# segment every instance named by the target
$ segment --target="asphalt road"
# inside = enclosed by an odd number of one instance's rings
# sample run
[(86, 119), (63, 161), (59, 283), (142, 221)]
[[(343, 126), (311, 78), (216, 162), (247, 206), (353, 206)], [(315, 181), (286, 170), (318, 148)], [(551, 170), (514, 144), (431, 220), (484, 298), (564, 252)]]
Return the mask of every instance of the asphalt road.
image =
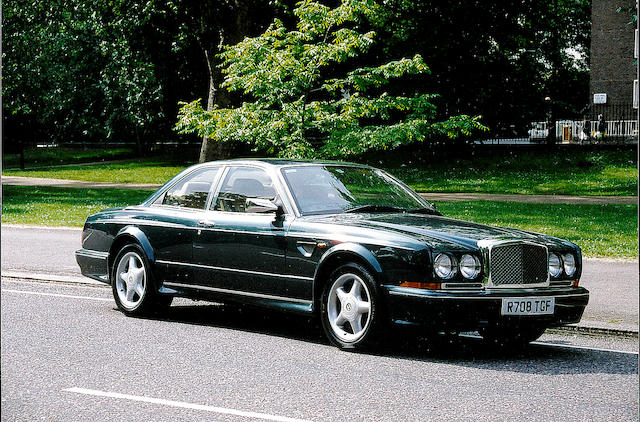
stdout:
[[(586, 259), (584, 263), (583, 275), (581, 284), (591, 291), (590, 303), (585, 312), (583, 321), (592, 325), (627, 330), (638, 330), (638, 314), (639, 282), (638, 263), (606, 260), (592, 260)], [(8, 271), (32, 272), (70, 276), (81, 276), (74, 257), (74, 251), (80, 248), (81, 229), (61, 229), (2, 226), (1, 239), (2, 254), (1, 263), (3, 272)]]
[[(543, 336), (545, 344), (537, 343), (520, 352), (497, 352), (473, 337), (434, 342), (417, 339), (415, 333), (387, 338), (386, 345), (367, 353), (345, 353), (327, 344), (316, 324), (303, 317), (180, 300), (164, 315), (153, 318), (128, 318), (116, 310), (108, 287), (3, 280), (1, 287), (2, 331), (2, 420), (36, 420), (59, 421), (86, 420), (168, 421), (229, 420), (291, 420), (342, 421), (346, 420), (433, 421), (593, 420), (638, 421), (638, 367), (637, 340), (574, 336)], [(631, 353), (570, 347), (577, 346), (637, 351)]]

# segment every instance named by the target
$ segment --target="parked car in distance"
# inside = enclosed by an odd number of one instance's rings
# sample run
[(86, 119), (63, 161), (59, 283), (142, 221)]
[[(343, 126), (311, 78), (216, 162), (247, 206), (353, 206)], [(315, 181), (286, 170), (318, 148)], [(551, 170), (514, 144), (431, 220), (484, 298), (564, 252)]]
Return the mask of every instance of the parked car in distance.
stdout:
[(571, 242), (550, 236), (514, 229), (487, 226), (444, 217), (434, 206), (388, 173), (368, 166), (347, 163), (266, 159), (209, 162), (185, 169), (139, 205), (104, 210), (88, 217), (82, 233), (82, 248), (75, 253), (83, 275), (111, 284), (116, 305), (128, 316), (161, 311), (177, 296), (204, 300), (233, 301), (319, 316), (328, 339), (339, 348), (359, 349), (377, 340), (388, 322), (423, 326), (429, 333), (477, 330), (486, 340), (514, 347), (535, 340), (549, 327), (578, 322), (588, 302), (589, 292), (578, 284), (582, 270), (580, 248)]

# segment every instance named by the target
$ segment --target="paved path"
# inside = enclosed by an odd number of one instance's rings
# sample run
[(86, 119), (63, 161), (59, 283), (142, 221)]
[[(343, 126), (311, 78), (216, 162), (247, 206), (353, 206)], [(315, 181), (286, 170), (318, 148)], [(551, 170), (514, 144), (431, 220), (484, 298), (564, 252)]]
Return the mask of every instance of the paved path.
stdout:
[[(428, 192), (420, 192), (421, 196), (430, 201), (436, 202), (441, 201), (488, 201), (563, 204), (638, 204), (638, 197), (634, 196), (580, 196), (558, 195), (528, 195), (504, 194), (458, 193)], [(133, 189), (155, 190), (161, 186), (160, 184), (122, 183), (94, 182), (89, 181), (12, 176), (2, 176), (2, 185), (36, 186), (46, 186), (89, 189), (100, 188)]]
[(100, 182), (60, 179), (59, 179), (12, 176), (6, 176), (2, 175), (2, 185), (36, 186), (46, 186), (72, 188), (94, 189), (97, 188), (130, 189), (135, 189), (154, 190), (160, 187), (160, 184), (128, 183), (120, 183)]
[(428, 192), (420, 192), (421, 197), (433, 202), (444, 201), (487, 201), (510, 202), (537, 203), (560, 204), (638, 204), (638, 197), (634, 196), (581, 196), (559, 195), (530, 195), (508, 194), (457, 193)]

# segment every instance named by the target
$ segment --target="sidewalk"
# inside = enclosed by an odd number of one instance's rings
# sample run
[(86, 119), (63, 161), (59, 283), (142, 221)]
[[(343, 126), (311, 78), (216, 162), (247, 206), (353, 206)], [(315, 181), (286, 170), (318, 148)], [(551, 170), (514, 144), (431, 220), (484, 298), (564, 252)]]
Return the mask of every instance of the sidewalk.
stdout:
[(153, 190), (157, 189), (163, 185), (157, 184), (129, 183), (92, 182), (92, 181), (71, 180), (63, 179), (39, 178), (14, 176), (2, 176), (2, 185), (33, 186), (44, 186), (87, 189), (103, 189), (107, 188), (116, 189)]
[[(558, 195), (529, 195), (507, 194), (461, 193), (434, 192), (420, 192), (421, 196), (431, 202), (446, 201), (487, 201), (558, 204), (638, 204), (638, 197), (634, 196), (580, 196)], [(76, 180), (37, 178), (14, 176), (2, 176), (2, 185), (35, 186), (45, 186), (90, 189), (101, 189), (105, 188), (118, 189), (154, 190), (162, 186), (159, 184), (123, 183), (96, 182)]]

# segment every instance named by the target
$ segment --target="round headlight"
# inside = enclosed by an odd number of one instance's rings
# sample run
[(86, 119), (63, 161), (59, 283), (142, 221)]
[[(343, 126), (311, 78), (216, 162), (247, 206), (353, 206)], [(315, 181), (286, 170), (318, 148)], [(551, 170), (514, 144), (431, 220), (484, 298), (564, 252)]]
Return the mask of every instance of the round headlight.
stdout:
[(466, 254), (461, 257), (459, 264), (460, 271), (463, 276), (468, 279), (473, 279), (477, 277), (481, 269), (479, 259), (473, 255)]
[(453, 257), (449, 255), (444, 253), (439, 253), (436, 257), (434, 261), (434, 269), (437, 276), (443, 279), (448, 279), (454, 276), (456, 272), (456, 269)]
[(576, 265), (574, 256), (570, 253), (567, 253), (562, 256), (564, 264), (564, 270), (566, 274), (570, 277), (574, 275), (576, 271)]
[(562, 264), (560, 259), (558, 255), (554, 253), (550, 253), (549, 256), (549, 272), (552, 277), (557, 277), (561, 274), (562, 270)]

